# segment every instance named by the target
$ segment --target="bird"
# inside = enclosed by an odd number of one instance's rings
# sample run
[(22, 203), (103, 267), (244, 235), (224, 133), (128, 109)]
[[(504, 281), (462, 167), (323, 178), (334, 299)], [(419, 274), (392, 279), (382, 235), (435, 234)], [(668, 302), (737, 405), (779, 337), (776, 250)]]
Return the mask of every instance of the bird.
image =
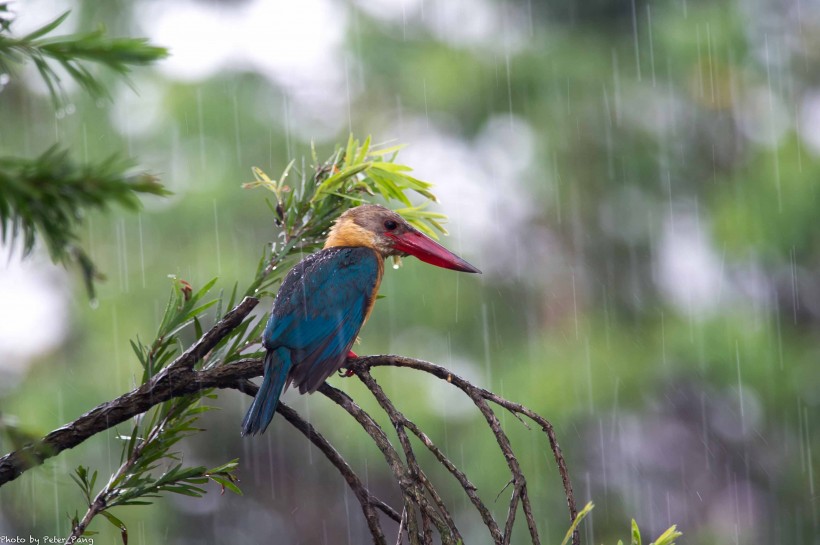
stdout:
[(391, 256), (414, 256), (424, 262), (443, 268), (470, 273), (481, 273), (478, 269), (442, 246), (411, 225), (397, 213), (377, 204), (363, 204), (347, 210), (337, 218), (330, 230), (322, 249), (305, 257), (285, 276), (274, 300), (270, 316), (263, 334), (263, 345), (265, 349), (263, 381), (242, 423), (242, 436), (262, 434), (271, 422), (282, 393), (291, 384), (298, 387), (300, 393), (313, 393), (335, 372), (345, 366), (347, 359), (356, 357), (351, 348), (373, 308), (384, 271), (384, 259)]

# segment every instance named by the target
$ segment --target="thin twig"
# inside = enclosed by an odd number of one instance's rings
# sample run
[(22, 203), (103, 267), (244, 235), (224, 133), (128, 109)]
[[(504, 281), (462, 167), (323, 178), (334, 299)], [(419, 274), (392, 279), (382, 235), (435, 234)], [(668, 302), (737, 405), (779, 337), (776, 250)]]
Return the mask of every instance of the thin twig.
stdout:
[[(568, 470), (556, 438), (553, 426), (543, 417), (519, 404), (511, 402), (487, 390), (478, 387), (441, 366), (425, 361), (398, 356), (373, 356), (360, 358), (355, 364), (360, 368), (367, 369), (372, 367), (383, 366), (405, 367), (424, 371), (450, 383), (462, 390), (473, 400), (482, 412), (492, 428), (492, 419), (498, 420), (493, 416), (488, 418), (488, 414), (482, 409), (476, 398), (491, 401), (514, 413), (522, 414), (530, 418), (541, 426), (548, 439), (559, 470), (567, 501), (570, 522), (574, 521), (577, 515), (577, 510)], [(535, 521), (532, 515), (531, 507), (525, 485), (521, 490), (522, 502), (527, 523), (534, 543), (536, 543), (537, 533)], [(580, 545), (580, 533), (574, 532), (572, 541), (573, 545)], [(497, 431), (501, 431), (499, 423)], [(501, 441), (497, 433), (496, 439)], [(491, 413), (491, 409), (485, 408)]]
[(442, 499), (419, 466), (408, 437), (405, 428), (409, 420), (399, 411), (395, 407), (367, 369), (362, 369), (357, 372), (358, 376), (371, 392), (388, 415), (396, 430), (401, 444), (405, 453), (405, 458), (412, 477), (427, 490), (437, 507), (439, 512), (443, 518), (450, 530), (449, 536), (441, 535), (443, 542), (453, 541), (457, 542), (463, 539)]
[[(375, 543), (380, 544), (386, 543), (385, 537), (380, 524), (379, 519), (374, 507), (378, 508), (388, 515), (391, 519), (401, 523), (401, 516), (392, 508), (371, 494), (364, 485), (358, 476), (330, 442), (309, 423), (303, 419), (292, 409), (280, 401), (276, 410), (280, 414), (318, 448), (338, 470), (350, 487), (359, 502)], [(258, 389), (256, 385), (244, 379), (236, 388), (251, 396), (255, 396)]]
[(403, 529), (406, 522), (407, 512), (406, 508), (403, 508), (401, 518), (397, 534), (397, 538), (396, 545), (401, 545)]
[[(528, 503), (528, 498), (522, 491), (526, 485), (526, 481), (517, 459), (514, 454), (509, 439), (503, 430), (500, 421), (486, 402), (476, 391), (476, 387), (469, 387), (465, 385), (464, 390), (481, 412), (495, 436), (498, 444), (504, 456), (515, 481), (515, 486), (511, 500), (504, 532), (504, 545), (508, 545), (510, 541), (518, 500)], [(534, 523), (529, 525), (533, 544), (539, 545), (540, 541)]]
[(459, 482), (467, 495), (481, 516), (490, 533), (491, 536), (496, 543), (502, 542), (503, 538), (500, 530), (490, 511), (482, 501), (477, 493), (477, 489), (462, 471), (457, 468), (432, 441), (424, 432), (420, 430), (416, 424), (411, 421), (407, 420), (404, 425), (413, 432), (434, 455), (437, 459)]
[[(432, 509), (424, 495), (415, 487), (396, 450), (391, 444), (384, 431), (367, 412), (362, 409), (345, 393), (325, 383), (317, 390), (345, 409), (362, 427), (371, 437), (382, 452), (389, 466), (405, 497), (422, 512), (426, 513), (441, 535), (443, 540), (448, 531), (446, 524), (438, 514)], [(413, 518), (408, 509), (408, 524), (412, 529), (411, 523)], [(423, 542), (428, 542), (426, 536), (424, 536)]]
[[(567, 466), (556, 437), (555, 431), (551, 423), (540, 415), (520, 404), (509, 401), (485, 389), (479, 389), (483, 397), (501, 406), (514, 414), (522, 414), (536, 422), (547, 436), (556, 461), (566, 495), (567, 503), (571, 518), (574, 521), (577, 516), (577, 509)], [(579, 545), (580, 541), (579, 532), (576, 530), (573, 535), (573, 545)]]
[(165, 368), (166, 373), (177, 368), (186, 368), (190, 369), (218, 344), (221, 340), (237, 327), (259, 302), (258, 298), (246, 297), (236, 307), (231, 310), (188, 349)]

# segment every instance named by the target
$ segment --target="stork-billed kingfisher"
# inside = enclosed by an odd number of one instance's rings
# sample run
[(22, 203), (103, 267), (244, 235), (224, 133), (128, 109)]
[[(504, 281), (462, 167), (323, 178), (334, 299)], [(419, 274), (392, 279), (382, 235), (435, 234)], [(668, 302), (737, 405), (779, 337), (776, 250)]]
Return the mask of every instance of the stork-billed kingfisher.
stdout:
[(347, 210), (337, 219), (330, 231), (323, 249), (306, 257), (287, 274), (275, 298), (269, 320), (263, 335), (263, 344), (266, 350), (264, 361), (264, 378), (257, 394), (242, 423), (242, 435), (263, 433), (272, 419), (284, 388), (291, 383), (298, 386), (300, 393), (313, 393), (330, 375), (344, 366), (357, 335), (373, 308), (384, 270), (384, 257), (412, 255), (425, 262), (444, 268), (473, 273), (480, 271), (407, 223), (400, 215), (379, 205), (367, 204)]

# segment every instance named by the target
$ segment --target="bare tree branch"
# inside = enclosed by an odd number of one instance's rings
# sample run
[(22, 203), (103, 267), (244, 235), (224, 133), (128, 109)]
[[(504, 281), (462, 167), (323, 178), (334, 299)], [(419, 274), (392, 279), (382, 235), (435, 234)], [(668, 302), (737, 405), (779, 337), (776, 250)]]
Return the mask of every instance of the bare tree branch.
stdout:
[[(405, 504), (409, 505), (407, 514), (408, 518), (408, 526), (411, 530), (411, 534), (417, 535), (419, 531), (413, 529), (413, 516), (410, 510), (415, 506), (431, 520), (436, 527), (444, 543), (454, 542), (445, 523), (439, 515), (433, 510), (423, 492), (416, 487), (413, 478), (383, 430), (368, 413), (359, 407), (347, 394), (325, 383), (318, 390), (348, 412), (372, 438), (382, 452), (391, 470), (405, 497)], [(423, 543), (432, 543), (432, 537), (422, 530), (419, 541)]]
[(359, 377), (372, 392), (381, 406), (389, 416), (395, 428), (404, 452), (410, 475), (417, 483), (417, 489), (421, 492), (421, 485), (427, 490), (437, 507), (439, 512), (449, 528), (451, 538), (457, 542), (464, 541), (443, 501), (424, 473), (419, 466), (405, 429), (408, 423), (412, 424), (402, 413), (398, 411), (366, 368), (360, 368), (356, 370)]
[[(420, 360), (399, 356), (390, 356), (371, 356), (360, 358), (356, 361), (357, 371), (379, 366), (405, 367), (424, 371), (450, 383), (462, 390), (472, 399), (487, 420), (497, 439), (513, 475), (513, 482), (516, 486), (511, 503), (510, 515), (514, 516), (514, 508), (517, 502), (516, 495), (520, 496), (533, 543), (540, 543), (526, 488), (526, 482), (506, 437), (497, 418), (484, 400), (492, 401), (516, 415), (521, 413), (539, 424), (549, 440), (552, 451), (557, 464), (565, 492), (571, 524), (577, 516), (577, 509), (567, 466), (556, 438), (553, 426), (546, 419), (522, 405), (507, 400), (485, 389), (476, 386), (441, 366)], [(580, 545), (580, 534), (576, 531), (573, 535), (573, 545)], [(505, 540), (508, 544), (510, 537), (509, 532), (505, 529)], [(512, 525), (508, 515), (508, 526)]]
[[(443, 367), (424, 361), (392, 355), (361, 357), (353, 363), (354, 369), (388, 415), (396, 431), (405, 457), (404, 461), (383, 430), (372, 417), (343, 392), (324, 383), (318, 390), (347, 411), (362, 427), (379, 447), (404, 497), (404, 507), (401, 514), (371, 494), (350, 466), (326, 438), (288, 406), (280, 403), (277, 411), (317, 447), (337, 469), (350, 487), (360, 504), (374, 543), (379, 545), (387, 543), (377, 509), (398, 524), (399, 534), (406, 530), (411, 543), (433, 543), (431, 524), (437, 531), (443, 544), (464, 541), (444, 502), (417, 462), (407, 431), (413, 433), (457, 480), (480, 515), (494, 543), (509, 545), (519, 503), (523, 509), (532, 544), (541, 544), (527, 491), (526, 480), (508, 438), (488, 401), (497, 404), (521, 419), (522, 415), (536, 422), (548, 437), (563, 483), (571, 520), (577, 515), (569, 474), (552, 426), (546, 419), (527, 408), (474, 385)], [(492, 431), (510, 469), (513, 489), (503, 531), (477, 493), (476, 488), (419, 427), (398, 410), (370, 373), (370, 369), (379, 366), (405, 367), (426, 372), (457, 387), (469, 397), (481, 412)], [(213, 388), (232, 388), (253, 396), (258, 388), (247, 379), (262, 374), (262, 361), (250, 358), (200, 370), (193, 367), (199, 361), (247, 317), (258, 301), (247, 297), (182, 354), (142, 386), (98, 407), (50, 433), (38, 442), (29, 444), (0, 458), (0, 486), (16, 478), (25, 471), (103, 431), (145, 412), (152, 407), (170, 399)], [(573, 535), (573, 544), (578, 545), (581, 539), (577, 531)]]
[[(369, 528), (376, 544), (387, 544), (376, 512), (373, 508), (378, 508), (397, 523), (401, 523), (401, 516), (392, 508), (371, 494), (364, 485), (358, 476), (344, 459), (325, 437), (315, 430), (313, 426), (302, 418), (292, 409), (280, 401), (276, 411), (321, 450), (328, 459), (339, 471), (358, 499)], [(248, 380), (238, 381), (236, 388), (253, 397), (258, 390), (257, 386)]]

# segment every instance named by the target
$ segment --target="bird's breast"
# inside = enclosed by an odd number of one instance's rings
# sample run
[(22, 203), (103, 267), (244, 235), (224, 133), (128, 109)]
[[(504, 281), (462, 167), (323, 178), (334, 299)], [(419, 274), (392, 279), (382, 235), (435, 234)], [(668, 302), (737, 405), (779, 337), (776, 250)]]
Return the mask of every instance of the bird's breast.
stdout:
[(369, 301), (364, 316), (363, 324), (366, 323), (375, 305), (380, 285), (384, 272), (384, 261), (382, 257), (377, 251), (373, 252), (377, 259), (378, 269), (375, 284), (370, 295)]

